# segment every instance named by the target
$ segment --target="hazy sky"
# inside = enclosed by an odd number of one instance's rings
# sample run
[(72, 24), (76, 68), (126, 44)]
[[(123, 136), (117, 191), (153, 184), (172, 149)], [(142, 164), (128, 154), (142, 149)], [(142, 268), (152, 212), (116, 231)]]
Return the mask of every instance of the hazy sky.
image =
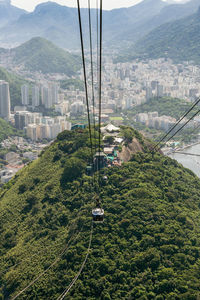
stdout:
[[(110, 9), (122, 7), (126, 7), (131, 6), (137, 3), (141, 2), (141, 0), (104, 0), (103, 3), (104, 10), (105, 9)], [(25, 9), (29, 11), (33, 11), (36, 5), (37, 5), (40, 3), (46, 2), (48, 1), (40, 0), (12, 0), (12, 4), (21, 8)], [(53, 1), (56, 2), (62, 5), (70, 6), (72, 7), (76, 7), (77, 1), (75, 0), (57, 0)], [(80, 0), (80, 2), (83, 7), (87, 7), (88, 0)], [(91, 0), (91, 2), (95, 8), (96, 0)], [(179, 2), (182, 0), (176, 0), (175, 1)]]

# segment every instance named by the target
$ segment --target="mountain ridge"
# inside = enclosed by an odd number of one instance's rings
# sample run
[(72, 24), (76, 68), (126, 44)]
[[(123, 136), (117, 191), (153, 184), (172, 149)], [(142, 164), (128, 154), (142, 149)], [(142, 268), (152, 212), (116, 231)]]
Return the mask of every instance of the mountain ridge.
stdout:
[[(0, 43), (7, 44), (18, 45), (36, 36), (39, 36), (50, 40), (60, 47), (68, 49), (76, 49), (80, 47), (78, 27), (77, 12), (76, 8), (71, 8), (50, 2), (40, 4), (36, 7), (34, 12), (22, 15), (17, 21), (11, 23), (0, 30)], [(110, 47), (119, 47), (122, 40), (126, 45), (134, 42), (153, 29), (157, 26), (164, 23), (167, 15), (167, 20), (176, 19), (194, 12), (197, 7), (197, 0), (191, 0), (189, 3), (183, 4), (170, 5), (160, 0), (153, 1), (151, 0), (146, 1), (146, 0), (129, 8), (116, 9), (109, 11), (104, 11), (103, 17), (104, 19), (104, 43)], [(88, 29), (87, 18), (88, 18), (87, 9), (83, 9), (81, 10), (83, 21), (83, 31), (85, 36), (87, 36)], [(91, 9), (92, 23), (96, 25), (96, 14), (95, 9)], [(88, 41), (86, 38), (86, 47), (88, 47)], [(177, 12), (173, 12), (175, 7)], [(169, 12), (164, 11), (168, 8)], [(13, 33), (17, 31), (17, 35)]]
[(35, 71), (45, 73), (61, 73), (66, 74), (69, 76), (74, 75), (76, 71), (80, 69), (81, 65), (80, 58), (76, 55), (71, 54), (68, 52), (56, 46), (51, 42), (43, 38), (39, 37), (35, 37), (20, 46), (10, 50), (10, 51), (13, 56), (13, 62), (17, 65), (24, 65), (24, 67), (30, 71)]
[(199, 49), (200, 43), (199, 37), (200, 23), (200, 7), (196, 13), (180, 20), (162, 25), (148, 34), (148, 35), (139, 41), (133, 49), (135, 50), (135, 55), (137, 58), (137, 55), (142, 58), (155, 58), (164, 57), (173, 59), (176, 62), (188, 61), (192, 61), (198, 65), (200, 62), (200, 53)]
[(1, 2), (0, 0), (0, 27), (2, 27), (6, 25), (6, 24), (10, 22), (14, 22), (16, 20), (22, 15), (27, 13), (26, 11), (15, 6), (11, 5), (11, 3), (9, 1), (5, 2)]

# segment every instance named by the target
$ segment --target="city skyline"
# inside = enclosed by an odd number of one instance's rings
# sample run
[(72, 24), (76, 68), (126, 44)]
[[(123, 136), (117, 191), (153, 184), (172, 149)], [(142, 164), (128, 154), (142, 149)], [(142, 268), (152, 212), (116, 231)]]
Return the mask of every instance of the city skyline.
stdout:
[[(104, 2), (103, 3), (103, 7), (104, 9), (109, 10), (117, 8), (134, 6), (135, 5), (143, 1), (141, 0), (111, 0)], [(28, 0), (30, 1), (24, 0), (13, 0), (11, 1), (12, 5), (22, 8), (28, 11), (33, 11), (35, 7), (39, 4), (47, 2), (48, 1), (40, 0)], [(59, 4), (71, 7), (76, 7), (77, 5), (77, 1), (75, 0), (56, 0), (51, 2), (55, 2)], [(80, 1), (82, 7), (87, 7), (88, 4), (88, 0), (84, 0)], [(91, 0), (91, 5), (92, 7), (96, 7), (96, 0)], [(174, 2), (187, 2), (187, 0), (186, 1), (180, 0), (174, 0)], [(167, 0), (162, 0), (165, 1)]]

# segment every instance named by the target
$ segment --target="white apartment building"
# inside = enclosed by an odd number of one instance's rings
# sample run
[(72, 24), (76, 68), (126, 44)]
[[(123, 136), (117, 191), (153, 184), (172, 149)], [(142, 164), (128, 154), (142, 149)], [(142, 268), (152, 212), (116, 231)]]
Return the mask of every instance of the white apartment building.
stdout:
[(1, 80), (3, 81), (0, 81), (0, 117), (8, 121), (10, 118), (10, 98), (9, 83), (5, 81)]
[(47, 109), (51, 108), (51, 107), (59, 102), (59, 98), (58, 91), (59, 93), (59, 88), (58, 84), (54, 83), (48, 83), (48, 85), (46, 86), (42, 86), (41, 89), (41, 93), (42, 103)]
[(48, 117), (41, 118), (41, 121), (43, 121), (43, 123), (37, 124), (30, 124), (26, 127), (26, 131), (27, 135), (30, 139), (34, 141), (38, 141), (43, 139), (47, 139), (51, 140), (56, 138), (58, 134), (65, 130), (71, 130), (71, 123), (67, 121), (66, 121), (65, 117), (62, 117), (60, 116), (53, 119)]

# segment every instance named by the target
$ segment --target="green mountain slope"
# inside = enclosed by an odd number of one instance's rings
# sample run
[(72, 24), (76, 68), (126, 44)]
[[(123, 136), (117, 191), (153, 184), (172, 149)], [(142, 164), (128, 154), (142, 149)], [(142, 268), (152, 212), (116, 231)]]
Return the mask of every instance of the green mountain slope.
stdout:
[(17, 130), (13, 127), (7, 122), (4, 120), (0, 118), (0, 142), (7, 138), (7, 137), (15, 135), (15, 134)]
[(14, 62), (17, 64), (24, 64), (25, 68), (31, 71), (40, 71), (43, 73), (63, 73), (69, 75), (73, 75), (81, 66), (80, 58), (77, 56), (71, 54), (56, 46), (51, 42), (45, 39), (38, 37), (36, 37), (18, 47), (13, 49), (14, 55)]
[(172, 23), (168, 23), (161, 26), (154, 30), (150, 33), (144, 38), (137, 43), (133, 51), (134, 52), (133, 56), (138, 56), (142, 58), (156, 58), (163, 57), (172, 58), (175, 62), (188, 61), (193, 61), (198, 64), (200, 63), (200, 40), (199, 36), (200, 28), (200, 8), (198, 13)]
[(11, 107), (13, 110), (14, 106), (22, 104), (21, 103), (21, 85), (24, 85), (22, 84), (27, 83), (27, 81), (21, 77), (6, 71), (4, 68), (0, 67), (0, 80), (4, 80), (8, 82), (9, 82), (10, 90), (11, 103)]
[[(159, 115), (160, 116), (164, 115), (173, 117), (174, 118), (179, 119), (185, 112), (189, 110), (191, 106), (191, 102), (186, 102), (185, 100), (176, 98), (166, 97), (158, 98), (157, 97), (150, 99), (148, 102), (132, 108), (132, 109), (128, 110), (128, 114), (133, 115), (135, 115), (139, 113), (145, 113), (157, 111)], [(192, 116), (193, 114), (199, 110), (199, 108), (195, 108), (197, 109), (192, 110), (192, 112), (188, 114), (188, 117)]]
[[(109, 179), (101, 191), (101, 197), (105, 211), (105, 222), (101, 225), (94, 225), (92, 243), (87, 263), (78, 281), (65, 299), (196, 299), (200, 289), (200, 193), (199, 188), (200, 180), (190, 171), (185, 169), (176, 162), (159, 154), (153, 155), (147, 152), (134, 155), (132, 160), (121, 167), (115, 167), (104, 170)], [(16, 177), (2, 189), (0, 200), (0, 268), (1, 272), (0, 289), (1, 299), (9, 299), (25, 287), (58, 258), (58, 262), (21, 295), (18, 299), (56, 299), (70, 283), (77, 273), (86, 256), (89, 241), (91, 225), (91, 210), (94, 206), (90, 183), (92, 178), (81, 175), (85, 168), (89, 153), (87, 132), (78, 132), (65, 132), (59, 135), (58, 140), (47, 149), (38, 160), (32, 163), (18, 173)], [(138, 138), (143, 148), (145, 141), (138, 133), (132, 130), (132, 135)], [(68, 243), (68, 247), (60, 260), (59, 255)]]

